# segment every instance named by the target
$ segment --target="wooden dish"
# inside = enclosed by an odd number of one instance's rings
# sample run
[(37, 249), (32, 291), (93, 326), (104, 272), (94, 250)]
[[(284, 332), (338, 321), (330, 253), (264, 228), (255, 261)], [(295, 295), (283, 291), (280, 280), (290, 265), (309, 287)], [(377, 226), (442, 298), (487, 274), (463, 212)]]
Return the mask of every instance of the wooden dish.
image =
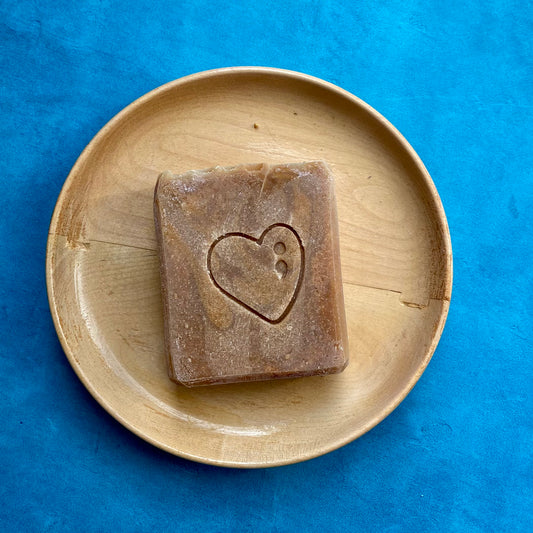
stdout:
[[(98, 133), (80, 156), (63, 187), (51, 223), (47, 251), (47, 285), (52, 314), (61, 343), (77, 375), (100, 404), (131, 431), (162, 449), (190, 459), (223, 466), (262, 467), (298, 462), (331, 451), (362, 435), (389, 414), (410, 391), (426, 367), (438, 343), (448, 311), (452, 281), (452, 254), (447, 222), (434, 184), (416, 153), (394, 127), (368, 105), (342, 89), (321, 80), (290, 71), (256, 67), (220, 69), (185, 77), (156, 89), (125, 108)], [(325, 159), (336, 175), (343, 281), (352, 361), (342, 375), (189, 389), (174, 384), (168, 379), (163, 350), (163, 331), (158, 262), (152, 212), (154, 186), (159, 173), (167, 169), (177, 173), (210, 166), (260, 162), (281, 163)]]

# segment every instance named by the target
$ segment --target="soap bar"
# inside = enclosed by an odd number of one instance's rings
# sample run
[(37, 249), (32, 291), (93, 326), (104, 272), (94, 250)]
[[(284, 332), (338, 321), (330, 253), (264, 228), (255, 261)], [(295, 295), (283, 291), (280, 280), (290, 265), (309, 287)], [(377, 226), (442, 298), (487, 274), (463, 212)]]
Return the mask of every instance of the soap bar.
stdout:
[(159, 249), (167, 360), (170, 379), (187, 386), (206, 385), (330, 374), (341, 372), (349, 361), (340, 264), (337, 219), (333, 176), (324, 162), (313, 161), (278, 165), (258, 164), (190, 171), (180, 175), (165, 172), (160, 175), (155, 189), (154, 214)]

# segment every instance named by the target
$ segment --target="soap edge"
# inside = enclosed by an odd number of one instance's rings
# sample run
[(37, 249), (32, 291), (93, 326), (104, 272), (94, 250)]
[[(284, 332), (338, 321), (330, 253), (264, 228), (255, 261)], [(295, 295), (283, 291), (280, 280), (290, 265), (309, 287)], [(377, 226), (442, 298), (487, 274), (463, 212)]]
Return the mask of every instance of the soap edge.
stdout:
[(165, 351), (165, 355), (167, 363), (167, 372), (170, 378), (176, 382), (181, 383), (177, 378), (176, 373), (171, 355), (170, 338), (170, 326), (169, 322), (170, 313), (168, 299), (167, 286), (165, 272), (166, 272), (165, 263), (166, 256), (164, 248), (164, 244), (162, 236), (161, 217), (158, 193), (163, 181), (172, 179), (174, 175), (168, 170), (161, 173), (158, 177), (154, 191), (153, 209), (154, 215), (154, 220), (159, 259), (160, 282), (160, 294), (162, 303), (163, 311), (164, 339)]
[[(339, 321), (337, 325), (340, 329), (343, 350), (344, 364), (339, 371), (340, 374), (348, 365), (350, 360), (350, 355), (344, 295), (340, 251), (340, 239), (338, 215), (337, 203), (335, 185), (335, 175), (332, 170), (326, 162), (322, 162), (324, 166), (328, 176), (331, 199), (330, 221), (331, 229), (330, 233), (332, 250), (334, 253), (333, 265), (334, 271), (334, 279), (338, 279), (335, 289), (335, 297), (337, 309), (337, 314)], [(333, 235), (337, 236), (336, 240)]]
[(296, 376), (294, 371), (283, 373), (267, 373), (248, 375), (243, 379), (242, 375), (227, 376), (222, 379), (214, 379), (211, 377), (206, 377), (195, 380), (181, 380), (171, 377), (174, 382), (189, 388), (205, 386), (218, 385), (247, 383), (260, 382), (275, 381), (283, 379), (299, 379), (305, 377), (324, 377), (341, 373), (346, 368), (346, 364), (341, 365), (337, 365), (321, 369), (320, 373), (317, 373), (316, 370), (308, 373), (300, 373)]

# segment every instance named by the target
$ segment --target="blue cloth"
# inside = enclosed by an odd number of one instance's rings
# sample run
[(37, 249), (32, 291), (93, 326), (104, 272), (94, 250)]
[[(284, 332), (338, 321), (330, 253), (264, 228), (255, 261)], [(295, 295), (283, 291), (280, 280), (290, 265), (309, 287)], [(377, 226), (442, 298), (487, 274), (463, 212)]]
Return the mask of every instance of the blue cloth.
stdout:
[[(0, 531), (389, 531), (530, 531), (533, 526), (533, 272), (533, 12), (529, 1), (424, 2), (401, 0), (346, 2), (301, 0), (291, 2), (149, 1), (114, 2), (110, 0), (40, 2), (23, 0), (0, 2), (0, 208), (0, 331)], [(48, 307), (44, 277), (45, 247), (49, 222), (59, 191), (76, 158), (95, 133), (125, 105), (160, 84), (193, 72), (232, 65), (263, 65), (297, 70), (334, 82), (365, 100), (390, 120), (408, 139), (427, 166), (439, 190), (449, 220), (454, 251), (454, 290), (448, 323), (432, 362), (410, 395), (386, 420), (360, 439), (335, 452), (304, 463), (269, 470), (241, 471), (197, 464), (162, 452), (128, 432), (96, 403), (73, 373), (56, 337)]]

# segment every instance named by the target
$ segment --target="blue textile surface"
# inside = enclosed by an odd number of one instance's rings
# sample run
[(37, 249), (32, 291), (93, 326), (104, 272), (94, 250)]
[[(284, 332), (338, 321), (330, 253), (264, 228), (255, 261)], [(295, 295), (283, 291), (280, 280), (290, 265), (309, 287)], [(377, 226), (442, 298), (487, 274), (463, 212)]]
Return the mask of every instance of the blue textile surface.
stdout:
[[(526, 1), (423, 2), (412, 0), (344, 2), (303, 0), (283, 2), (154, 1), (0, 1), (0, 203), (1, 207), (0, 290), (0, 531), (8, 531), (406, 531), (531, 531), (533, 527), (533, 173), (533, 7)], [(432, 362), (410, 395), (387, 419), (363, 437), (337, 451), (304, 463), (266, 470), (231, 470), (193, 463), (158, 450), (124, 429), (96, 403), (73, 373), (57, 339), (48, 307), (44, 271), (46, 237), (53, 207), (68, 172), (85, 145), (110, 118), (135, 98), (172, 79), (207, 69), (236, 65), (265, 65), (301, 71), (336, 83), (371, 104), (400, 130), (422, 158), (436, 184), (448, 216), (454, 252), (454, 289), (448, 322)]]

